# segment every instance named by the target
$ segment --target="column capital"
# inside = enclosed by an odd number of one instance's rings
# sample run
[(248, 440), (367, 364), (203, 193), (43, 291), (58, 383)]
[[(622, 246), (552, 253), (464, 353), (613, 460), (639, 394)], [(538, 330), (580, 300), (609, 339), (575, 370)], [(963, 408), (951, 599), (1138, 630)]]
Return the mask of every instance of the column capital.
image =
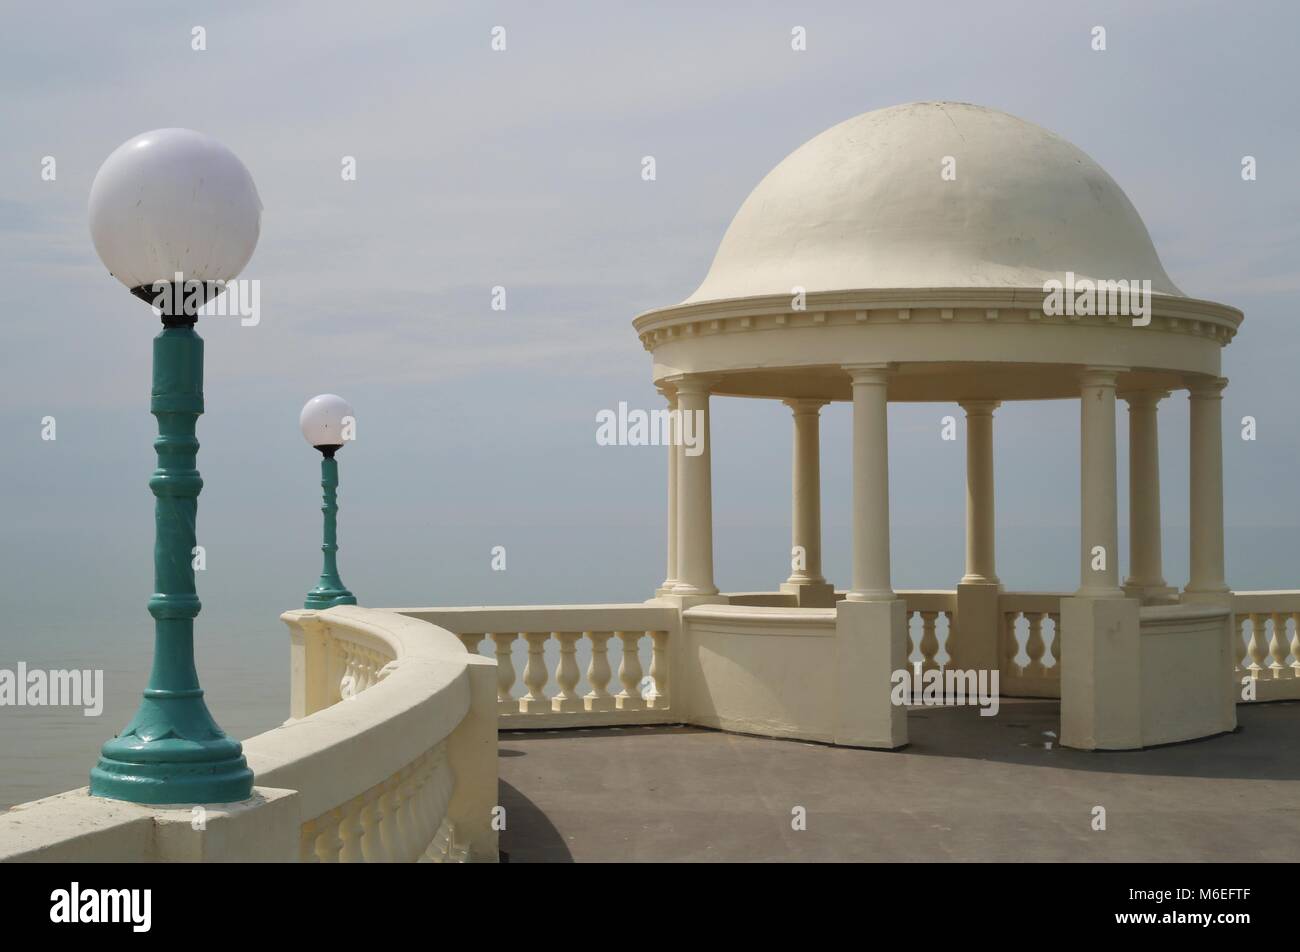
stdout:
[(807, 414), (818, 415), (821, 409), (831, 401), (817, 398), (785, 398), (781, 402), (792, 410), (795, 416)]
[(998, 400), (982, 400), (968, 400), (958, 401), (959, 405), (966, 413), (968, 417), (975, 416), (991, 416), (995, 410), (1002, 406), (1002, 401)]
[(717, 382), (717, 376), (702, 374), (679, 374), (663, 378), (662, 383), (672, 387), (679, 396), (685, 394), (710, 394), (712, 386)]
[(1222, 399), (1222, 393), (1229, 382), (1227, 378), (1219, 377), (1192, 377), (1185, 381), (1191, 399), (1217, 400)]
[(1110, 387), (1115, 387), (1119, 374), (1126, 372), (1129, 368), (1116, 366), (1084, 366), (1080, 372), (1079, 379), (1081, 387), (1093, 386)]
[(677, 388), (675, 384), (666, 379), (655, 382), (655, 387), (658, 393), (670, 403), (675, 401), (677, 393)]
[(1169, 391), (1157, 389), (1149, 389), (1147, 390), (1128, 390), (1119, 392), (1117, 396), (1126, 401), (1129, 405), (1130, 412), (1134, 410), (1155, 408), (1160, 401), (1171, 396)]
[(862, 383), (867, 384), (882, 384), (886, 382), (897, 365), (893, 363), (882, 362), (878, 363), (846, 364), (842, 366), (842, 370), (849, 375), (854, 384)]

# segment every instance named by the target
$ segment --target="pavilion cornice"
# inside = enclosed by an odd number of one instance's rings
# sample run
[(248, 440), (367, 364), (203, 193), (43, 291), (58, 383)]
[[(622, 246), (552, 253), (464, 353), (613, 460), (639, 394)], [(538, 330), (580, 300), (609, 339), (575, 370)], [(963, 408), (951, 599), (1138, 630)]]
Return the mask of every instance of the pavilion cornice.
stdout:
[[(786, 294), (697, 302), (647, 311), (632, 321), (645, 349), (651, 352), (660, 343), (710, 335), (786, 328), (911, 322), (915, 324), (1014, 324), (1085, 325), (1103, 322), (1115, 326), (1130, 326), (1133, 319), (1125, 316), (1047, 315), (1043, 307), (1045, 292), (1040, 288), (907, 288), (807, 293), (802, 310), (793, 307), (793, 295)], [(1243, 319), (1241, 310), (1207, 300), (1154, 293), (1151, 298), (1151, 324), (1139, 329), (1214, 339), (1224, 346), (1232, 340)]]

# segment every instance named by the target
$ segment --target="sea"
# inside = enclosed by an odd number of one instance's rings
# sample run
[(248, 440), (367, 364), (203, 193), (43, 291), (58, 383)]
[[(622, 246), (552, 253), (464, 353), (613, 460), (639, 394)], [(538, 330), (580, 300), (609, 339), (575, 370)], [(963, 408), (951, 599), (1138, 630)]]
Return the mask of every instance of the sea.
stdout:
[[(103, 713), (87, 717), (79, 707), (7, 707), (0, 711), (0, 809), (85, 785), (101, 744), (128, 724), (147, 678), (152, 650), (152, 619), (147, 615), (148, 580), (135, 570), (99, 575), (69, 591), (42, 590), (34, 581), (6, 606), (4, 629), (0, 634), (0, 668), (87, 669), (103, 670)], [(506, 572), (491, 572), (481, 532), (465, 527), (445, 529), (437, 549), (441, 558), (421, 563), (421, 550), (345, 552), (344, 575), (363, 605), (377, 607), (638, 602), (650, 597), (665, 573), (660, 527), (616, 525), (578, 534), (560, 527), (513, 527)], [(278, 614), (301, 606), (302, 595), (316, 580), (297, 566), (270, 559), (273, 564), (245, 574), (232, 570), (199, 580), (204, 607), (196, 623), (196, 654), (209, 708), (227, 734), (243, 740), (279, 725), (288, 717), (289, 683), (288, 636)], [(1008, 591), (1069, 591), (1078, 585), (1078, 528), (998, 528), (998, 572)], [(787, 574), (788, 528), (729, 523), (715, 525), (717, 582), (724, 591), (773, 591)], [(1300, 529), (1285, 527), (1228, 527), (1225, 537), (1229, 584), (1236, 590), (1300, 589)], [(952, 589), (963, 571), (961, 527), (894, 526), (892, 551), (894, 584), (899, 589)], [(847, 526), (825, 526), (825, 572), (841, 588), (849, 579), (850, 541)], [(1187, 570), (1187, 530), (1168, 526), (1165, 535), (1165, 576), (1171, 585), (1184, 582)], [(474, 568), (460, 571), (454, 553), (483, 550)], [(526, 648), (521, 639), (515, 646), (515, 668), (522, 674)], [(563, 536), (566, 558), (556, 557), (555, 538)], [(648, 638), (642, 644), (642, 663), (648, 671)], [(580, 649), (579, 664), (584, 672), (589, 653)], [(549, 645), (552, 671), (557, 646)]]

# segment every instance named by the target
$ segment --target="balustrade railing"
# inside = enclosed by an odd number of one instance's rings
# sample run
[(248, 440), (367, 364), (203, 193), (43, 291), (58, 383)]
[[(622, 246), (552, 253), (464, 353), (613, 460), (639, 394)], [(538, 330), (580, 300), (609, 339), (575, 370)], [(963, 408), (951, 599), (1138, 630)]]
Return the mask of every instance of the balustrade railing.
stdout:
[[(244, 743), (259, 785), (299, 789), (305, 821), (301, 824), (299, 859), (304, 862), (432, 862), (494, 859), (483, 845), (494, 838), (487, 815), (496, 799), (494, 723), (490, 717), (492, 673), (490, 661), (467, 654), (459, 640), (448, 632), (395, 613), (342, 606), (325, 612), (293, 611), (281, 616), (291, 630), (293, 673), (290, 722)], [(458, 794), (462, 813), (451, 809)]]
[(999, 611), (1001, 622), (999, 650), (1001, 693), (1011, 696), (1034, 697), (1060, 697), (1061, 652), (1061, 630), (1060, 601), (1067, 593), (1023, 593), (1007, 592), (999, 596)]
[[(85, 788), (19, 806), (0, 816), (0, 861), (275, 861), (330, 862), (497, 861), (497, 834), (493, 822), (498, 796), (495, 671), (493, 661), (467, 653), (459, 638), (444, 629), (391, 612), (342, 605), (325, 611), (293, 611), (282, 616), (291, 633), (291, 716), (285, 725), (244, 741), (243, 752), (256, 776), (254, 795), (248, 802), (200, 807), (135, 805), (85, 795)], [(198, 810), (204, 810), (202, 827), (192, 825)]]
[(1238, 635), (1236, 674), (1238, 681), (1242, 683), (1242, 699), (1249, 701), (1300, 699), (1300, 591), (1260, 591), (1256, 592), (1237, 592), (1232, 597), (1234, 631)]
[(896, 593), (906, 601), (909, 634), (908, 661), (923, 672), (943, 669), (951, 659), (953, 640), (957, 634), (956, 615), (957, 595), (955, 591), (932, 590), (909, 590)]
[[(497, 705), (501, 729), (638, 723), (643, 724), (671, 723), (670, 656), (671, 633), (678, 625), (676, 609), (636, 604), (624, 605), (526, 606), (513, 607), (398, 609), (402, 614), (438, 625), (458, 635), (470, 653), (489, 653), (497, 662)], [(648, 665), (643, 663), (642, 651), (648, 651)]]

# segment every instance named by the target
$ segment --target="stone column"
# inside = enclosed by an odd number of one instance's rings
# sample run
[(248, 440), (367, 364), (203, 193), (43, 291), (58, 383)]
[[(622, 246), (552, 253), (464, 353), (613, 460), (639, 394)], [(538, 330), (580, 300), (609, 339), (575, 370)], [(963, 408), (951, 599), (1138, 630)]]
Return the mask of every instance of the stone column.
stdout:
[(1087, 367), (1081, 377), (1081, 585), (1078, 595), (1105, 598), (1123, 596), (1118, 574), (1118, 528), (1115, 415), (1116, 381), (1120, 368)]
[(1168, 602), (1175, 591), (1163, 579), (1158, 438), (1158, 403), (1170, 394), (1160, 391), (1144, 391), (1121, 394), (1129, 408), (1129, 517), (1130, 573), (1124, 584), (1124, 592), (1147, 603)]
[(1228, 381), (1223, 378), (1200, 378), (1189, 382), (1190, 418), (1190, 578), (1185, 591), (1185, 601), (1219, 601), (1229, 592), (1225, 579), (1224, 558), (1222, 444), (1222, 392)]
[(1002, 589), (995, 568), (995, 535), (993, 413), (1000, 405), (998, 401), (977, 400), (960, 402), (966, 414), (966, 570), (957, 587), (957, 618), (961, 620), (959, 636), (950, 639), (948, 647), (952, 667), (959, 670), (997, 670), (999, 666), (999, 644), (1001, 629), (1000, 597)]
[(670, 439), (667, 451), (668, 491), (667, 498), (667, 563), (665, 580), (657, 590), (656, 595), (671, 593), (678, 581), (678, 478), (677, 445), (680, 439), (678, 420), (679, 411), (675, 387), (666, 384), (657, 388), (667, 401), (670, 423)]
[(834, 591), (822, 575), (821, 552), (821, 524), (819, 418), (820, 410), (828, 401), (813, 399), (789, 399), (782, 402), (791, 408), (793, 416), (792, 485), (792, 573), (781, 587), (782, 592), (797, 594), (799, 605), (829, 607), (834, 604)]
[(962, 583), (999, 583), (995, 568), (994, 467), (993, 442), (993, 413), (1000, 405), (1000, 401), (978, 400), (959, 403), (966, 414), (966, 568)]
[(853, 577), (848, 600), (857, 602), (888, 601), (896, 598), (891, 585), (888, 480), (887, 385), (890, 368), (887, 364), (845, 366), (852, 380), (853, 406)]
[(710, 379), (696, 376), (685, 376), (674, 380), (680, 417), (681, 435), (676, 448), (678, 491), (678, 578), (672, 593), (676, 595), (716, 595), (718, 591), (713, 580), (712, 514), (709, 412)]

